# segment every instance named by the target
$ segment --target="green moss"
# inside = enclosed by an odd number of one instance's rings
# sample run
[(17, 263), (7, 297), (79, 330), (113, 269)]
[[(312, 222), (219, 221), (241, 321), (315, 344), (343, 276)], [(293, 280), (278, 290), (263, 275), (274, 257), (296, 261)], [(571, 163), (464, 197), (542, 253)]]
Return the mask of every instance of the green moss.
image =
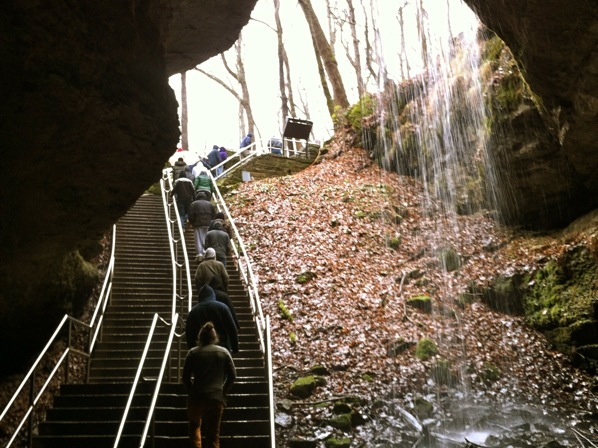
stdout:
[(353, 130), (357, 133), (362, 132), (363, 128), (363, 121), (365, 117), (371, 116), (374, 112), (376, 103), (374, 99), (371, 95), (367, 95), (362, 97), (359, 102), (352, 106), (347, 112), (346, 117), (348, 122)]
[(490, 362), (486, 362), (483, 366), (481, 374), (482, 378), (490, 382), (496, 382), (501, 376), (501, 372), (499, 368), (494, 364)]
[(313, 279), (316, 275), (316, 274), (310, 271), (306, 271), (304, 272), (299, 274), (296, 278), (296, 282), (300, 284), (304, 284), (308, 282)]
[(402, 241), (401, 237), (396, 236), (392, 236), (388, 241), (388, 245), (391, 249), (395, 250), (399, 248), (402, 242)]
[(297, 341), (297, 336), (294, 332), (290, 332), (289, 336), (289, 340), (292, 345), (295, 345)]
[(347, 432), (351, 431), (353, 425), (352, 424), (351, 413), (346, 413), (348, 414), (343, 414), (337, 415), (327, 421), (328, 424), (333, 427)]
[(498, 61), (500, 57), (502, 52), (505, 47), (505, 43), (497, 36), (493, 35), (490, 39), (486, 40), (483, 49), (481, 56), (482, 60)]
[(354, 214), (356, 218), (362, 219), (368, 216), (368, 214), (366, 212), (359, 210), (354, 213)]
[(415, 352), (416, 357), (421, 360), (426, 360), (438, 354), (438, 349), (436, 343), (432, 340), (428, 338), (422, 338), (417, 344)]
[(433, 404), (423, 398), (419, 397), (415, 399), (414, 408), (415, 406), (415, 412), (421, 420), (432, 417), (433, 411)]
[(458, 377), (453, 373), (451, 369), (451, 365), (449, 361), (445, 359), (439, 359), (436, 363), (431, 369), (430, 373), (431, 377), (437, 384), (444, 385), (453, 386), (458, 384)]
[(283, 318), (291, 322), (293, 322), (293, 317), (291, 312), (286, 306), (283, 300), (281, 298), (278, 303), (278, 307), (280, 311)]
[(316, 387), (316, 377), (309, 375), (311, 376), (307, 376), (299, 378), (292, 384), (290, 389), (290, 393), (301, 398), (307, 398), (313, 392)]
[(331, 437), (325, 441), (325, 447), (328, 448), (349, 448), (351, 444), (351, 439), (347, 438), (341, 438)]
[(553, 329), (559, 327), (565, 327), (593, 316), (593, 310), (598, 302), (598, 268), (592, 259), (587, 249), (576, 249), (558, 262), (551, 261), (535, 274), (525, 301), (525, 313), (530, 324), (540, 329)]

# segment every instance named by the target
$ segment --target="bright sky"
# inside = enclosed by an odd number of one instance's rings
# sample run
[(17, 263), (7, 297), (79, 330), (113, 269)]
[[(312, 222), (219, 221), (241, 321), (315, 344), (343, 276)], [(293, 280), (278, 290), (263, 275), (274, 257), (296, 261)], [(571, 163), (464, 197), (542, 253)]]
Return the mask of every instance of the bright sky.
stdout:
[[(282, 133), (284, 124), (280, 122), (280, 108), (276, 33), (263, 22), (275, 28), (273, 0), (259, 0), (252, 14), (252, 19), (242, 32), (244, 46), (243, 57), (253, 112), (261, 137), (265, 139)], [(242, 137), (239, 125), (237, 100), (221, 86), (196, 70), (187, 71), (189, 131), (189, 149), (200, 154), (206, 154), (213, 145), (237, 148)], [(286, 49), (289, 56), (295, 101), (301, 107), (300, 94), (308, 104), (316, 140), (325, 140), (332, 135), (332, 123), (327, 110), (321, 87), (308, 27), (300, 7), (295, 0), (282, 0), (280, 10)], [(439, 42), (447, 40), (449, 22), (454, 35), (477, 24), (476, 16), (459, 0), (424, 0), (424, 7), (428, 14), (430, 40)], [(398, 7), (405, 2), (389, 1), (361, 0), (369, 8), (373, 5), (374, 11), (370, 13), (375, 17), (380, 31), (380, 44), (385, 64), (390, 73), (398, 80), (399, 68), (400, 36), (397, 15)], [(415, 9), (409, 4), (405, 9), (404, 17), (406, 24), (406, 47), (411, 67), (421, 65), (417, 60), (420, 45), (415, 26)], [(356, 84), (354, 71), (345, 57), (340, 34), (337, 38), (337, 57), (350, 102), (357, 103)], [(201, 68), (223, 79), (227, 79), (220, 55), (201, 64)], [(324, 2), (317, 0), (311, 2), (317, 10), (321, 24), (325, 31), (328, 27)], [(363, 14), (358, 0), (354, 0), (358, 24), (358, 33), (364, 33)], [(170, 78), (170, 84), (180, 101), (180, 74)], [(234, 48), (228, 55), (229, 66), (235, 68)], [(336, 0), (339, 10), (346, 7), (346, 0)], [(350, 31), (347, 25), (344, 39), (348, 40)], [(374, 91), (377, 86), (370, 86), (367, 90)], [(295, 118), (306, 119), (305, 114)]]

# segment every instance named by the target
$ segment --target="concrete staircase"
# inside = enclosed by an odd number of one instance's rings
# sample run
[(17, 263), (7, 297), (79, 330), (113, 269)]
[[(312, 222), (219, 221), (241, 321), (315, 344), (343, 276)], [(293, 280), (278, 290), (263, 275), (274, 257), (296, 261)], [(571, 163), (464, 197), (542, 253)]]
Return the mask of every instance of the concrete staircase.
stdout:
[[(158, 313), (166, 320), (170, 320), (172, 293), (170, 256), (161, 198), (157, 196), (143, 196), (117, 224), (116, 260), (112, 299), (105, 316), (102, 339), (91, 357), (90, 382), (86, 384), (63, 385), (44, 421), (40, 423), (32, 445), (37, 448), (80, 448), (113, 447), (115, 439), (154, 313)], [(229, 293), (240, 322), (240, 352), (233, 356), (237, 368), (238, 378), (228, 398), (221, 429), (221, 448), (270, 448), (268, 388), (263, 356), (259, 347), (257, 330), (246, 293), (236, 269), (229, 263), (228, 270), (231, 277)], [(144, 445), (169, 448), (189, 446), (186, 412), (186, 394), (179, 380), (178, 358), (185, 360), (186, 344), (174, 341), (168, 371), (161, 387), (154, 418), (154, 446), (150, 436)], [(142, 375), (143, 379), (135, 394), (119, 447), (138, 447), (169, 331), (168, 325), (158, 324)], [(194, 253), (191, 230), (186, 233), (190, 255)]]

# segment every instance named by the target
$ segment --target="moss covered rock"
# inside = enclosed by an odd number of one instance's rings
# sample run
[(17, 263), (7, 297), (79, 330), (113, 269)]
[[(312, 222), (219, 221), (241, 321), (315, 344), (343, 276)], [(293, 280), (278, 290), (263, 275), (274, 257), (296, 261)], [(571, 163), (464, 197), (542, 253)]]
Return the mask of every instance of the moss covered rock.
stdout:
[(422, 338), (417, 344), (415, 354), (416, 357), (421, 360), (426, 360), (438, 354), (438, 349), (436, 343), (432, 340), (428, 338)]
[(310, 375), (304, 377), (298, 378), (292, 385), (290, 389), (291, 394), (300, 398), (305, 398), (309, 397), (317, 386), (317, 381), (316, 376)]
[(426, 295), (418, 295), (408, 299), (406, 302), (407, 305), (420, 310), (429, 314), (432, 310), (432, 300), (430, 296)]
[(332, 437), (328, 439), (324, 443), (326, 448), (349, 448), (351, 444), (351, 439), (347, 438), (340, 438)]

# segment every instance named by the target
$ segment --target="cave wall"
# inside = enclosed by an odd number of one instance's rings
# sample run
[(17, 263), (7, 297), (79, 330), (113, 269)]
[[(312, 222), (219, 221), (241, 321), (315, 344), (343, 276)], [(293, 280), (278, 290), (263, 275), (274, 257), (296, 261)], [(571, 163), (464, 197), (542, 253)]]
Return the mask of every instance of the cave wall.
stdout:
[[(14, 344), (27, 345), (13, 334), (19, 330), (15, 317), (52, 310), (44, 321), (51, 327), (61, 307), (45, 306), (62, 300), (46, 294), (69, 255), (96, 243), (151, 184), (159, 180), (164, 164), (175, 150), (179, 137), (176, 97), (167, 82), (170, 75), (190, 68), (231, 47), (249, 18), (257, 0), (153, 0), (83, 1), (53, 0), (5, 0), (0, 11), (1, 108), (0, 133), (2, 153), (0, 244), (3, 256), (0, 271), (0, 357), (20, 351)], [(23, 309), (22, 303), (35, 305), (32, 310)]]
[[(485, 25), (493, 31), (507, 44), (518, 64), (522, 74), (536, 98), (546, 134), (535, 139), (534, 148), (536, 156), (530, 160), (530, 145), (520, 146), (515, 138), (511, 150), (514, 159), (510, 165), (516, 174), (504, 173), (504, 180), (531, 178), (530, 183), (521, 182), (509, 187), (518, 189), (517, 194), (521, 202), (519, 222), (531, 221), (539, 228), (544, 223), (550, 226), (566, 224), (581, 214), (598, 206), (598, 2), (590, 0), (574, 0), (564, 3), (558, 0), (504, 0), (491, 2), (483, 0), (465, 0)], [(524, 126), (530, 115), (529, 110), (523, 110), (517, 118)], [(538, 215), (542, 212), (533, 202), (543, 205), (543, 216)], [(513, 129), (521, 134), (525, 130)]]

